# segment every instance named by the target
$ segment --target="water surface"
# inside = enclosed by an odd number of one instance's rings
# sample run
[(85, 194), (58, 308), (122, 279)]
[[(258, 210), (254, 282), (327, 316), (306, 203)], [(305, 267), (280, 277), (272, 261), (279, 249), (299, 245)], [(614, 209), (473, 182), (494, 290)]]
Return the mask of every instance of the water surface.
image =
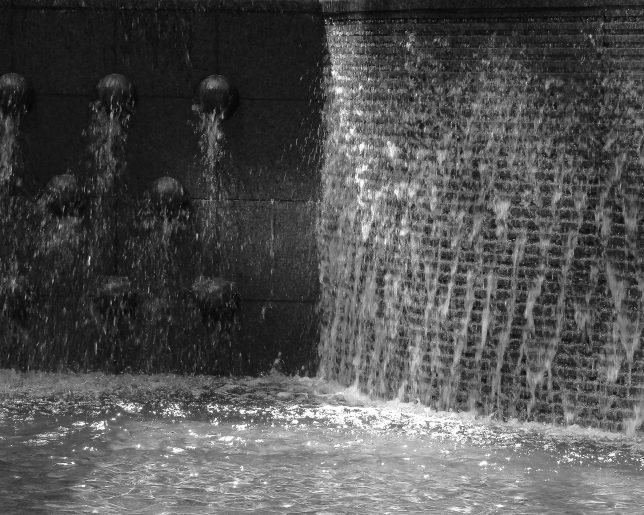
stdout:
[(605, 432), (480, 419), (464, 414), (438, 413), (416, 405), (378, 402), (318, 380), (273, 376), (257, 379), (224, 379), (170, 376), (38, 375), (25, 376), (6, 372), (2, 378), (0, 413), (0, 495), (4, 512), (91, 513), (205, 513), (209, 512), (354, 513), (436, 512), (485, 513), (639, 513), (644, 502), (644, 447), (640, 436), (629, 438)]

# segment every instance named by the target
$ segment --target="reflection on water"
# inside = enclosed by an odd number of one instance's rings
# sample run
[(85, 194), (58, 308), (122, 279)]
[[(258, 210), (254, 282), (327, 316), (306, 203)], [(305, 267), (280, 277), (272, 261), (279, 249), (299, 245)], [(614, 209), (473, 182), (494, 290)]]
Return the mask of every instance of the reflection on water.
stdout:
[(4, 373), (0, 375), (0, 494), (5, 513), (30, 510), (61, 513), (193, 513), (216, 512), (425, 512), (504, 513), (572, 513), (639, 512), (644, 501), (644, 447), (640, 440), (597, 431), (500, 422), (438, 412), (416, 405), (377, 402), (317, 380), (277, 376), (243, 380), (169, 376), (37, 375), (27, 376)]

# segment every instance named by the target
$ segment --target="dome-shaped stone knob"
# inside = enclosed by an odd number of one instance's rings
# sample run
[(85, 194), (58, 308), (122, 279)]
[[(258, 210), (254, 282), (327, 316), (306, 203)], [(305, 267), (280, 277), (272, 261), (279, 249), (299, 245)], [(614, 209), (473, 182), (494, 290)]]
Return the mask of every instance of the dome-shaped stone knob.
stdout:
[(11, 277), (0, 276), (0, 316), (4, 314), (17, 323), (22, 323), (26, 320), (32, 301), (32, 293), (24, 278), (20, 275)]
[(190, 210), (190, 199), (188, 194), (182, 184), (177, 180), (171, 177), (165, 176), (154, 181), (144, 194), (144, 197), (147, 202), (150, 215), (163, 219), (175, 219), (188, 214)]
[(68, 174), (62, 174), (53, 177), (47, 185), (46, 190), (42, 198), (43, 203), (50, 213), (57, 217), (72, 216), (81, 216), (86, 205), (76, 178), (72, 175)]
[(137, 293), (133, 288), (130, 281), (127, 277), (117, 276), (102, 276), (99, 279), (96, 289), (91, 297), (92, 301), (92, 306), (102, 317), (117, 317), (121, 316), (132, 317), (135, 313), (137, 301)]
[(0, 109), (4, 115), (11, 116), (15, 116), (28, 112), (33, 104), (33, 92), (27, 80), (22, 76), (16, 73), (6, 73), (0, 77)]
[(125, 112), (133, 114), (136, 104), (136, 89), (130, 80), (122, 74), (113, 73), (102, 78), (98, 83), (96, 87), (96, 91), (99, 103), (108, 113), (113, 113), (118, 114)]
[(205, 322), (231, 321), (238, 309), (240, 300), (235, 284), (221, 277), (212, 277), (200, 276), (194, 282), (191, 289), (192, 296), (196, 304), (200, 311)]
[(210, 75), (200, 82), (197, 92), (197, 101), (203, 112), (216, 114), (223, 120), (230, 118), (234, 113), (239, 103), (239, 97), (237, 89), (230, 83), (228, 79), (220, 75)]

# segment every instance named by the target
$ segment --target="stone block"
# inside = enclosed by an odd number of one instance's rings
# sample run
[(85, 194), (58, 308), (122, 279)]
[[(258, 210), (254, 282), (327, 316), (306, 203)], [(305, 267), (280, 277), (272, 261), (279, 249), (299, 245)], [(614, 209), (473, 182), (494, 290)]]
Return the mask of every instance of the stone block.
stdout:
[(320, 105), (303, 101), (255, 101), (242, 99), (238, 112), (227, 124), (226, 131), (229, 164), (236, 187), (234, 194), (240, 198), (306, 200), (316, 197), (319, 183), (319, 171), (321, 160), (321, 141), (319, 137), (321, 125)]
[(322, 65), (324, 58), (325, 38), (322, 18), (313, 14), (244, 13), (224, 12), (218, 18), (218, 54), (219, 72), (230, 78), (239, 89), (242, 98), (266, 99), (310, 99), (319, 86), (322, 75)]
[(301, 373), (306, 374), (315, 373), (317, 360), (317, 319), (315, 305), (311, 303), (289, 302), (252, 302), (244, 301), (240, 310), (240, 346), (249, 363), (249, 368), (252, 373), (268, 372), (273, 368), (287, 374)]
[(220, 258), (222, 275), (236, 282), (243, 299), (289, 301), (314, 301), (317, 297), (318, 282), (317, 253), (315, 237), (315, 204), (278, 202), (272, 203), (239, 201), (225, 204), (220, 209), (220, 218), (213, 230), (220, 235), (217, 239), (221, 242)]
[[(201, 11), (211, 10), (245, 12), (270, 12), (274, 13), (301, 12), (320, 13), (320, 7), (317, 0), (272, 0), (268, 2), (253, 0), (116, 0), (119, 9), (132, 9), (136, 10), (145, 9), (159, 10), (163, 9)], [(46, 0), (59, 2), (66, 1), (83, 1), (81, 0)], [(28, 0), (35, 2), (44, 0)]]
[[(114, 10), (114, 0), (94, 0), (90, 3), (85, 0), (18, 0), (13, 2), (15, 8), (20, 8), (24, 9), (29, 8), (52, 9), (64, 9), (107, 10)], [(9, 2), (12, 0), (7, 0), (5, 1)]]
[(162, 176), (170, 176), (180, 181), (190, 194), (194, 194), (194, 182), (197, 172), (196, 163), (197, 145), (198, 139), (190, 122), (192, 114), (190, 101), (182, 98), (151, 98), (141, 97), (129, 130), (127, 157), (127, 180), (132, 194), (137, 195), (141, 194), (151, 181)]
[(37, 95), (54, 94), (68, 94), (91, 95), (96, 83), (100, 77), (114, 70), (114, 14), (110, 11), (78, 9), (74, 10), (55, 9), (37, 10), (14, 10), (13, 22), (14, 54), (15, 71), (24, 75), (31, 80)]
[(13, 65), (12, 60), (13, 49), (12, 34), (12, 24), (13, 10), (6, 6), (0, 3), (0, 75), (13, 71), (12, 68)]
[(193, 223), (194, 217), (186, 217), (182, 213), (175, 225), (164, 225), (163, 220), (151, 218), (149, 213), (144, 211), (145, 203), (140, 199), (127, 196), (118, 200), (116, 214), (118, 221), (115, 229), (117, 233), (115, 240), (117, 275), (129, 276), (135, 286), (141, 290), (160, 294), (162, 284), (176, 294), (187, 292), (197, 276), (203, 273), (198, 269), (201, 252), (199, 242), (195, 236), (197, 226)]
[[(182, 274), (190, 284), (193, 279), (200, 275), (214, 276), (218, 275), (235, 282), (242, 299), (263, 300), (271, 297), (273, 276), (272, 267), (274, 252), (271, 247), (271, 230), (272, 210), (270, 204), (257, 202), (233, 202), (217, 203), (200, 200), (193, 200), (193, 232), (183, 244), (192, 254), (192, 259), (183, 259), (183, 263), (191, 269)], [(121, 224), (119, 240), (124, 241), (132, 231), (127, 225)]]
[(199, 82), (206, 76), (215, 72), (216, 66), (216, 30), (215, 15), (211, 12), (200, 13), (183, 10), (143, 10), (121, 9), (117, 13), (116, 70), (128, 76), (136, 86), (140, 96), (172, 96), (186, 98), (192, 98)]
[(316, 218), (318, 206), (316, 202), (276, 202), (274, 206), (276, 239), (275, 243), (274, 280), (276, 294), (278, 298), (303, 301), (316, 301), (319, 289), (319, 274), (316, 235)]
[[(194, 214), (192, 231), (181, 245), (185, 251), (179, 249), (176, 255), (177, 266), (185, 268), (180, 273), (186, 286), (198, 275), (219, 275), (236, 283), (239, 292), (243, 300), (313, 301), (317, 298), (318, 280), (315, 234), (315, 205), (302, 203), (280, 203), (237, 201), (220, 203), (200, 200), (194, 200), (193, 204)], [(119, 224), (119, 235), (117, 239), (123, 247), (136, 235), (128, 221)], [(120, 218), (128, 217), (134, 220), (133, 215), (124, 213)]]
[(82, 132), (88, 127), (89, 117), (89, 97), (74, 96), (39, 95), (33, 109), (25, 118), (23, 129), (25, 140), (24, 152), (26, 169), (26, 176), (33, 179), (43, 186), (52, 176), (69, 172), (77, 175), (85, 152), (85, 143)]
[(215, 258), (218, 263), (219, 273), (227, 279), (235, 282), (242, 299), (259, 300), (275, 298), (274, 269), (275, 248), (274, 215), (273, 205), (263, 202), (241, 202), (226, 203), (219, 206), (218, 213), (211, 230), (215, 232), (215, 239), (219, 242)]

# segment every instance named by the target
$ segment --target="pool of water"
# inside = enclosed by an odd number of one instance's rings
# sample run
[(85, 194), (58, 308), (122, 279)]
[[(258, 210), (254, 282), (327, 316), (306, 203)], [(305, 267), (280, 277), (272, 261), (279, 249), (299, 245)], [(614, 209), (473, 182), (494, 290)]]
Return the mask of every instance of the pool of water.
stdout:
[(3, 512), (90, 513), (196, 513), (219, 512), (342, 513), (444, 512), (475, 513), (640, 513), (644, 504), (644, 446), (641, 435), (631, 438), (597, 431), (481, 419), (462, 414), (438, 413), (416, 405), (377, 402), (318, 380), (273, 376), (256, 379), (181, 378), (177, 376), (23, 375), (0, 373), (0, 502)]

